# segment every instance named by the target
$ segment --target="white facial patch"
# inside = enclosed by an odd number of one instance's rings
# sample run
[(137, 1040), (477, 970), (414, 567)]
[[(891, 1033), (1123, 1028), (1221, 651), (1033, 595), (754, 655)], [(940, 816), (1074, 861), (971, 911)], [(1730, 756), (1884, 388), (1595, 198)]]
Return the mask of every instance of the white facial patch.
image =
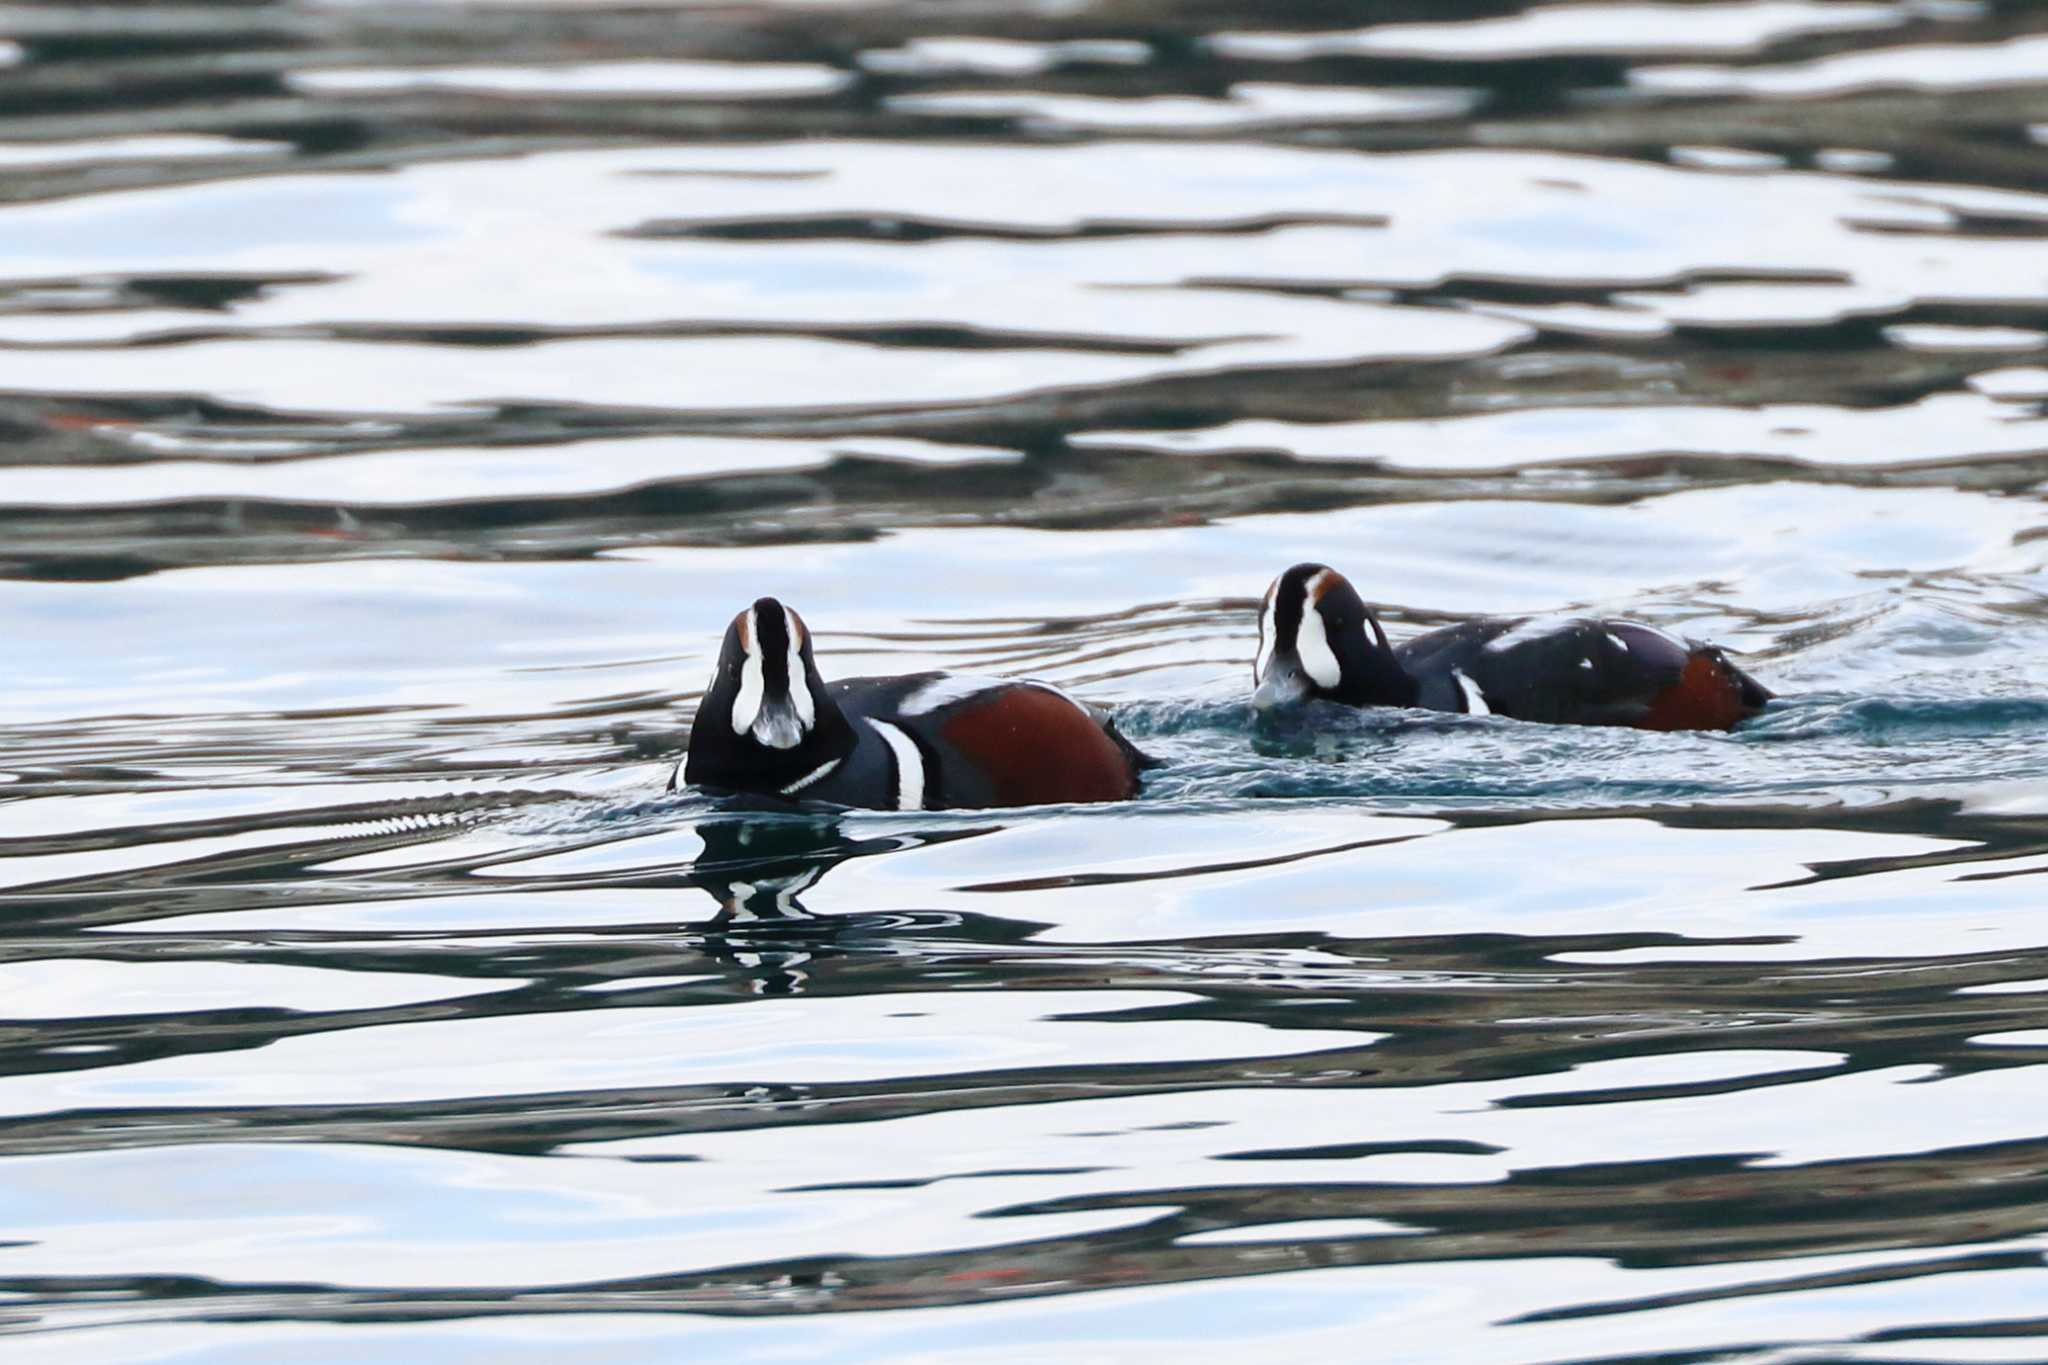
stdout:
[(1304, 610), (1296, 641), (1296, 651), (1305, 672), (1319, 686), (1326, 689), (1335, 689), (1342, 681), (1342, 668), (1330, 645), (1326, 627), (1319, 605), (1310, 605)]
[(805, 636), (793, 615), (783, 608), (783, 622), (788, 645), (788, 673), (790, 684), (786, 701), (778, 700), (772, 705), (766, 697), (764, 667), (755, 608), (748, 609), (739, 635), (743, 653), (738, 689), (734, 698), (731, 721), (735, 734), (749, 735), (765, 747), (781, 750), (797, 747), (815, 722), (816, 707), (803, 666), (801, 650)]
[(749, 732), (756, 741), (766, 747), (779, 750), (793, 749), (802, 743), (805, 731), (794, 711), (785, 704), (763, 707), (762, 713)]
[(897, 773), (897, 810), (924, 810), (925, 778), (923, 757), (914, 740), (898, 726), (887, 722), (868, 720), (868, 724), (888, 745), (894, 757)]
[(1464, 699), (1467, 714), (1484, 716), (1493, 714), (1480, 688), (1461, 670), (1454, 669), (1452, 675), (1457, 684)]
[(802, 730), (807, 732), (815, 722), (815, 707), (802, 657), (802, 649), (805, 638), (802, 626), (793, 614), (784, 607), (783, 612), (786, 637), (788, 641), (788, 673), (790, 698)]
[(730, 723), (735, 734), (745, 735), (759, 719), (764, 697), (764, 684), (762, 666), (758, 651), (755, 611), (749, 607), (741, 631), (743, 652), (739, 688), (735, 696)]
[(1278, 646), (1277, 633), (1277, 600), (1280, 583), (1278, 579), (1269, 589), (1263, 605), (1260, 621), (1260, 647), (1255, 659), (1254, 683), (1261, 682), (1270, 667)]

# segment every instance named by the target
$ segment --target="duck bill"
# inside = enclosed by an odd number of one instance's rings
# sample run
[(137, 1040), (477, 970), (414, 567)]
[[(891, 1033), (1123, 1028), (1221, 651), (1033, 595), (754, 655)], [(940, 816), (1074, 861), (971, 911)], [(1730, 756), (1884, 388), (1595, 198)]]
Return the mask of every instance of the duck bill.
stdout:
[(1256, 711), (1264, 712), (1279, 706), (1295, 704), (1305, 700), (1310, 696), (1310, 686), (1300, 670), (1290, 667), (1275, 667), (1269, 671), (1252, 695), (1251, 704)]
[(757, 742), (772, 749), (785, 750), (797, 747), (803, 741), (805, 729), (792, 703), (785, 698), (764, 704), (749, 732)]

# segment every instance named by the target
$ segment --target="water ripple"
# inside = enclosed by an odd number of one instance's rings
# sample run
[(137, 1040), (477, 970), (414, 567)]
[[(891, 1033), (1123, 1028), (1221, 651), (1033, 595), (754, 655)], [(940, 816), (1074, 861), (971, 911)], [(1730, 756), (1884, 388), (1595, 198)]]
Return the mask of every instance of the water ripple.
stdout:
[[(1453, 1360), (2029, 1359), (2041, 1327), (2048, 955), (2037, 922), (2048, 849), (2048, 567), (2043, 12), (2011, 3), (1334, 4), (793, 5), (51, 4), (6, 14), (0, 125), (0, 868), (0, 1335), (73, 1359), (260, 1356), (558, 1359), (563, 1331), (601, 1358), (1039, 1359), (1058, 1354), (1335, 1357)], [(1051, 680), (1103, 705), (1162, 763), (1132, 803), (1013, 811), (840, 812), (667, 792), (725, 621), (765, 591), (805, 611), (828, 677), (940, 667)], [(1255, 715), (1246, 703), (1260, 589), (1304, 558), (1342, 566), (1396, 637), (1490, 613), (1608, 612), (1725, 643), (1783, 699), (1732, 735), (1643, 735), (1410, 712)]]

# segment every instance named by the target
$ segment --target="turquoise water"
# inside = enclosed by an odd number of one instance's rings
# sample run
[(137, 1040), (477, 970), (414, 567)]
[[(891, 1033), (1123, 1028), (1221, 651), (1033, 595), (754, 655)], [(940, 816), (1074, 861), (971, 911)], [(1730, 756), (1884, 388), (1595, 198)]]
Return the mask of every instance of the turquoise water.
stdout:
[[(1302, 6), (1095, 0), (1057, 7), (262, 4), (27, 8), (0, 12), (0, 1107), (0, 1333), (23, 1359), (62, 1361), (877, 1359), (1373, 1357), (1401, 1361), (2026, 1361), (2040, 1358), (2048, 1282), (2048, 779), (2048, 15), (2026, 3)], [(1104, 706), (1163, 765), (1126, 806), (928, 814), (759, 810), (664, 790), (726, 621), (765, 592), (803, 611), (828, 676), (939, 667), (1051, 679)], [(1399, 636), (1483, 613), (1623, 614), (1726, 645), (1784, 700), (1732, 736), (1642, 734), (1413, 713), (1254, 716), (1247, 704), (1259, 593), (1299, 559), (1338, 564)]]

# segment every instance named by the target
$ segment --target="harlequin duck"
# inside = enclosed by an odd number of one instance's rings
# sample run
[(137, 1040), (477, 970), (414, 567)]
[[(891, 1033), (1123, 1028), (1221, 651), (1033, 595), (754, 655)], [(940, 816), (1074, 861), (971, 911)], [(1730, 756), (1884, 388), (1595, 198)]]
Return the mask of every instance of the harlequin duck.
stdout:
[(1048, 684), (961, 676), (935, 672), (823, 682), (814, 662), (810, 633), (798, 614), (766, 596), (735, 617), (725, 635), (716, 672), (693, 720), (687, 755), (670, 784), (886, 810), (923, 810), (1122, 800), (1137, 794), (1139, 772), (1155, 763), (1124, 739), (1104, 716)]
[(1269, 588), (1261, 610), (1253, 705), (1260, 710), (1313, 697), (1359, 706), (1400, 706), (1552, 723), (1625, 726), (1655, 730), (1725, 730), (1759, 711), (1774, 695), (1728, 660), (1718, 647), (1678, 639), (1646, 625), (1605, 619), (1486, 618), (1448, 627), (1393, 645), (1346, 578), (1327, 566), (1311, 563), (1288, 568)]

